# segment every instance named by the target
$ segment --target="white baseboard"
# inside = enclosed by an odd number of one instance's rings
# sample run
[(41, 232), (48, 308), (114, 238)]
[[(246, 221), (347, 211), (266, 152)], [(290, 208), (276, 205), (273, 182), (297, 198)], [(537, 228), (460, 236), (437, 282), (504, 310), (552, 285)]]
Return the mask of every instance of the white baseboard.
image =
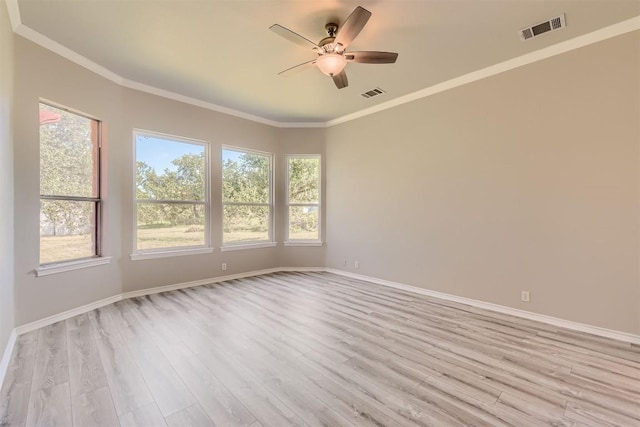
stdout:
[(110, 304), (122, 300), (122, 294), (118, 294), (113, 296), (78, 307), (68, 310), (64, 312), (49, 316), (45, 318), (16, 327), (15, 330), (18, 336), (32, 331), (73, 317), (90, 311)]
[(258, 270), (248, 272), (228, 275), (188, 282), (186, 282), (170, 285), (144, 289), (140, 290), (127, 292), (122, 294), (122, 299), (125, 299), (154, 294), (175, 290), (188, 288), (231, 280), (273, 273), (282, 270), (277, 268), (272, 268), (268, 269)]
[(234, 274), (175, 284), (150, 288), (122, 293), (69, 310), (32, 322), (19, 326), (14, 329), (15, 334), (19, 336), (23, 334), (90, 311), (113, 303), (121, 300), (175, 290), (194, 287), (203, 285), (273, 273), (277, 272), (292, 271), (324, 271), (325, 269), (321, 267), (279, 267)]
[(561, 327), (636, 344), (640, 344), (640, 336), (625, 332), (617, 331), (517, 309), (509, 307), (422, 288), (331, 268), (317, 267), (278, 267), (216, 277), (164, 286), (150, 288), (122, 293), (29, 323), (16, 327), (12, 333), (9, 344), (6, 349), (0, 366), (0, 375), (3, 374), (2, 368), (6, 369), (16, 337), (23, 334), (113, 303), (125, 299), (198, 286), (231, 280), (256, 276), (278, 272), (304, 271), (325, 271), (415, 293), (469, 305), (476, 307), (537, 321)]
[(3, 353), (2, 358), (0, 361), (0, 389), (1, 389), (6, 375), (9, 364), (15, 345), (17, 337), (16, 329), (13, 329), (9, 337), (7, 344)]
[(328, 270), (324, 267), (282, 267), (277, 269), (277, 272), (324, 272)]
[(458, 296), (414, 286), (363, 275), (337, 269), (330, 268), (326, 268), (325, 271), (352, 278), (368, 281), (373, 283), (414, 293), (433, 297), (445, 300), (464, 304), (505, 314), (536, 321), (572, 330), (640, 345), (640, 335), (633, 334), (581, 323), (536, 313), (482, 301)]
[(281, 267), (277, 268), (272, 268), (228, 275), (171, 285), (144, 289), (136, 291), (132, 291), (121, 294), (121, 299), (125, 299), (148, 295), (175, 290), (189, 288), (203, 285), (244, 278), (280, 272), (293, 271), (325, 271), (325, 269), (320, 267)]
[(119, 294), (17, 327), (12, 331), (0, 362), (0, 387), (1, 389), (16, 342), (17, 337), (23, 334), (122, 300), (147, 295), (232, 280), (279, 272), (320, 272), (324, 271), (414, 293), (468, 305), (501, 313), (515, 316), (573, 330), (640, 345), (640, 336), (549, 316), (513, 308), (436, 291), (341, 270), (321, 267), (280, 267), (253, 271), (176, 284), (133, 291)]

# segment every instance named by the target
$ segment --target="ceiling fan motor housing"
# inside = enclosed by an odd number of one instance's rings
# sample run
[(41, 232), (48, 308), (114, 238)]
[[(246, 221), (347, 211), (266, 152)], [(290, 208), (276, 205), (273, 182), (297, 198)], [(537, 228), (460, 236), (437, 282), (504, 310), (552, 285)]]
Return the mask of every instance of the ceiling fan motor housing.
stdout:
[(321, 54), (326, 53), (331, 53), (336, 51), (336, 47), (334, 44), (336, 33), (337, 35), (338, 25), (333, 23), (329, 23), (325, 25), (328, 36), (322, 39), (317, 45), (323, 49), (317, 53)]
[(334, 23), (327, 23), (325, 26), (325, 28), (329, 37), (334, 38), (335, 38), (338, 29), (338, 25)]

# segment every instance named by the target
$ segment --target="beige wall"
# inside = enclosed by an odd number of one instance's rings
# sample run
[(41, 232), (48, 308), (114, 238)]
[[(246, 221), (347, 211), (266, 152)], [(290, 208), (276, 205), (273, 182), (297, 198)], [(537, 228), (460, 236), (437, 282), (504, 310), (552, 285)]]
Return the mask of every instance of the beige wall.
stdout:
[[(16, 64), (14, 110), (15, 228), (16, 238), (15, 247), (15, 266), (16, 326), (77, 307), (121, 292), (120, 249), (121, 209), (119, 199), (123, 196), (121, 178), (125, 168), (123, 161), (126, 157), (127, 141), (122, 140), (122, 88), (113, 83), (70, 63), (61, 57), (35, 45), (21, 37), (15, 36)], [(114, 256), (112, 264), (36, 278), (33, 270), (38, 267), (39, 251), (39, 136), (38, 109), (39, 98), (43, 98), (83, 112), (104, 120), (107, 134), (106, 141), (105, 225), (104, 249), (106, 254)]]
[[(221, 189), (219, 185), (221, 174), (221, 149), (223, 145), (270, 152), (275, 154), (274, 200), (275, 222), (274, 238), (278, 242), (283, 242), (285, 234), (284, 230), (286, 154), (322, 154), (324, 150), (324, 129), (280, 129), (184, 104), (132, 90), (125, 90), (123, 127), (127, 130), (127, 144), (131, 144), (131, 129), (137, 128), (202, 140), (209, 141), (212, 155), (211, 161), (212, 239), (216, 248), (213, 254), (199, 255), (172, 258), (168, 263), (166, 258), (132, 262), (128, 256), (132, 251), (133, 228), (133, 215), (132, 196), (122, 198), (120, 202), (124, 215), (122, 219), (122, 250), (123, 292), (175, 283), (179, 283), (225, 275), (278, 267), (324, 266), (324, 248), (292, 248), (286, 247), (265, 248), (220, 252), (222, 238), (221, 226), (222, 222)], [(132, 194), (133, 158), (129, 155), (132, 149), (127, 149), (125, 177), (123, 181), (123, 194)], [(227, 271), (221, 272), (221, 263), (227, 263)]]
[(12, 113), (14, 56), (13, 45), (13, 35), (9, 21), (5, 2), (0, 2), (0, 359), (3, 353), (11, 332), (15, 325), (14, 316), (14, 275), (13, 264), (14, 260), (13, 251), (14, 236), (13, 231), (14, 220), (13, 211), (13, 136)]
[[(281, 266), (327, 266), (341, 269), (346, 258), (351, 271), (627, 332), (640, 333), (639, 239), (640, 233), (640, 129), (639, 46), (638, 31), (329, 129), (278, 129), (121, 87), (19, 37), (15, 37), (14, 163), (0, 159), (14, 170), (14, 186), (1, 185), (0, 205), (15, 195), (15, 269), (15, 286), (2, 284), (0, 337), (3, 342), (10, 328), (123, 292), (223, 275), (219, 264), (227, 262), (229, 274)], [(114, 257), (109, 265), (36, 278), (33, 273), (38, 264), (38, 136), (37, 107), (39, 96), (94, 115), (105, 122), (108, 132), (106, 152), (105, 254)], [(133, 164), (132, 131), (133, 127), (206, 140), (211, 143), (213, 184), (211, 188), (214, 253), (210, 254), (131, 262), (133, 219)], [(284, 153), (323, 154), (324, 234), (327, 245), (321, 248), (270, 248), (220, 253), (220, 189), (215, 184), (220, 175), (219, 147), (223, 144), (269, 151), (276, 153), (276, 240), (284, 240)], [(5, 109), (12, 90), (4, 76), (12, 67), (6, 65), (6, 45), (12, 45), (2, 8), (2, 121), (9, 120)], [(10, 211), (0, 210), (10, 221), (1, 225), (2, 248), (11, 248)], [(10, 126), (2, 127), (2, 154), (11, 153)], [(532, 303), (520, 303), (520, 290), (530, 290)], [(15, 287), (15, 323), (7, 298), (11, 297)]]
[[(327, 129), (327, 266), (348, 269), (354, 272), (621, 331), (640, 334), (640, 282), (639, 277), (640, 195), (640, 37), (637, 31), (366, 117)], [(521, 289), (531, 291), (531, 303), (520, 302)], [(353, 261), (359, 260), (360, 270), (354, 270)]]
[[(275, 128), (118, 86), (20, 37), (16, 37), (16, 104), (15, 108), (16, 146), (15, 157), (16, 233), (22, 237), (15, 243), (16, 299), (16, 324), (21, 325), (120, 293), (136, 290), (288, 265), (280, 253), (286, 249), (279, 247), (220, 252), (222, 215), (220, 182), (221, 170), (220, 151), (222, 144), (271, 152), (276, 155), (276, 212), (284, 212), (282, 158), (289, 148), (297, 152), (319, 153), (323, 150), (324, 139), (311, 133), (307, 139), (288, 138), (289, 130)], [(84, 112), (103, 120), (107, 129), (105, 148), (106, 158), (104, 255), (114, 257), (109, 265), (90, 268), (36, 278), (33, 271), (38, 266), (39, 144), (37, 115), (39, 98), (44, 98)], [(133, 128), (204, 140), (210, 142), (211, 162), (212, 237), (215, 251), (209, 254), (131, 261), (133, 242)], [(324, 263), (324, 248), (305, 248), (292, 265), (318, 266)], [(285, 234), (279, 221), (276, 230), (276, 240), (280, 242)], [(227, 263), (227, 271), (220, 270), (222, 262)]]
[[(125, 176), (122, 192), (126, 195), (120, 201), (123, 212), (123, 225), (120, 232), (123, 236), (122, 246), (123, 286), (124, 291), (134, 290), (175, 283), (179, 283), (241, 272), (270, 268), (276, 266), (278, 248), (263, 248), (238, 251), (220, 252), (222, 237), (221, 226), (222, 222), (221, 189), (219, 184), (221, 175), (221, 145), (241, 147), (276, 153), (278, 148), (277, 128), (221, 114), (136, 91), (126, 90), (124, 100), (125, 110), (124, 127), (128, 129), (126, 137), (127, 152)], [(216, 248), (213, 254), (209, 254), (145, 260), (131, 261), (129, 257), (132, 251), (133, 229), (133, 212), (132, 201), (133, 159), (131, 153), (132, 136), (130, 131), (135, 128), (149, 130), (206, 141), (210, 143), (211, 167), (212, 235), (213, 244)], [(220, 265), (227, 262), (228, 271), (222, 273)]]
[[(276, 176), (276, 184), (283, 190), (276, 195), (281, 209), (277, 218), (276, 227), (279, 231), (278, 241), (284, 241), (286, 231), (286, 174), (287, 168), (285, 154), (321, 154), (321, 196), (323, 201), (326, 197), (324, 149), (326, 129), (322, 128), (300, 128), (298, 129), (279, 129), (279, 149), (283, 154), (279, 159), (279, 164), (277, 168), (281, 173)], [(325, 265), (325, 247), (283, 247), (279, 254), (279, 265), (293, 267), (316, 267)], [(321, 214), (321, 240), (326, 240), (326, 226), (325, 215)]]

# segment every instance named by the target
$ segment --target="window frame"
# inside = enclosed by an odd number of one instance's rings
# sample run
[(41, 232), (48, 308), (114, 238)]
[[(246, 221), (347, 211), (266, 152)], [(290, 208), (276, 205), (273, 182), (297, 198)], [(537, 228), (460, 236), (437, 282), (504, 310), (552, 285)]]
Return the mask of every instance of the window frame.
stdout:
[[(42, 164), (38, 166), (39, 174), (39, 197), (40, 207), (43, 200), (93, 203), (94, 208), (93, 229), (93, 255), (84, 257), (41, 263), (40, 254), (42, 243), (40, 232), (38, 240), (38, 267), (34, 270), (37, 277), (99, 265), (108, 264), (112, 258), (103, 256), (103, 204), (104, 200), (103, 193), (103, 141), (104, 137), (102, 120), (92, 115), (47, 99), (41, 98), (38, 101), (38, 113), (41, 105), (52, 107), (89, 120), (95, 123), (95, 132), (92, 125), (92, 133), (95, 133), (95, 141), (92, 135), (92, 143), (95, 156), (93, 163), (93, 185), (95, 193), (94, 197), (41, 194)], [(41, 162), (41, 132), (39, 123), (38, 132), (39, 162)], [(40, 226), (40, 212), (38, 222)]]
[[(208, 141), (142, 129), (133, 128), (133, 174), (132, 178), (133, 214), (133, 235), (131, 260), (138, 260), (209, 253), (214, 252), (211, 240), (211, 200), (210, 196), (211, 182), (211, 149)], [(137, 135), (167, 140), (175, 142), (202, 146), (204, 150), (205, 169), (204, 190), (204, 198), (203, 202), (192, 200), (138, 199), (136, 192), (137, 183), (136, 179), (138, 158), (137, 153)], [(204, 244), (146, 249), (138, 249), (137, 245), (138, 241), (138, 203), (163, 204), (191, 204), (204, 206)]]
[[(287, 154), (285, 157), (286, 168), (285, 187), (285, 237), (284, 246), (323, 246), (322, 235), (322, 154)], [(319, 163), (318, 166), (318, 203), (290, 203), (290, 159), (317, 159)], [(290, 225), (290, 208), (295, 206), (306, 207), (317, 207), (318, 211), (318, 239), (291, 239), (289, 235)]]
[[(227, 145), (222, 145), (220, 152), (221, 165), (220, 170), (221, 221), (220, 225), (221, 235), (221, 251), (230, 251), (246, 249), (276, 246), (274, 228), (275, 221), (274, 208), (275, 193), (274, 178), (275, 176), (274, 171), (275, 157), (274, 153), (242, 147)], [(241, 153), (247, 153), (265, 156), (269, 159), (269, 199), (268, 203), (225, 202), (223, 189), (224, 181), (223, 175), (224, 165), (224, 150), (233, 151)], [(244, 241), (225, 243), (224, 234), (224, 224), (225, 218), (224, 213), (226, 205), (235, 206), (266, 206), (269, 208), (268, 229), (268, 240)]]

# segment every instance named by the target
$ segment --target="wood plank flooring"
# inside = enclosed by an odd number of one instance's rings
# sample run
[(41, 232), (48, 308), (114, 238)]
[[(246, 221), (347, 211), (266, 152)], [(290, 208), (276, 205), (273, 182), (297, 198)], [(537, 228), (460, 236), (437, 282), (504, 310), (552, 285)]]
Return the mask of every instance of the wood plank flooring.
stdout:
[(633, 345), (385, 287), (328, 273), (278, 273), (125, 300), (19, 336), (0, 396), (0, 426), (6, 426), (312, 426), (538, 426), (640, 426), (640, 348)]

